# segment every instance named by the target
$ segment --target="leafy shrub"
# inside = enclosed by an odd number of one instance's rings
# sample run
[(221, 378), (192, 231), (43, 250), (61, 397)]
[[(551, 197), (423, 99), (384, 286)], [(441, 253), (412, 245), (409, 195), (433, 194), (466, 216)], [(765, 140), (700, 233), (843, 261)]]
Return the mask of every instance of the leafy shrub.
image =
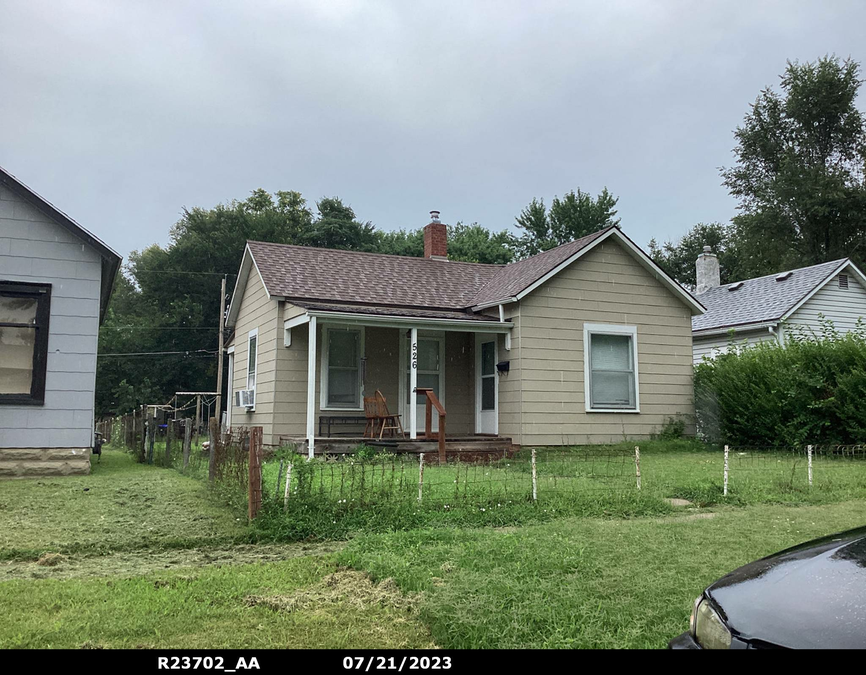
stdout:
[(814, 444), (853, 444), (866, 442), (866, 331), (861, 324), (852, 332), (840, 335), (829, 321), (824, 319), (817, 334), (795, 327), (786, 327), (786, 346), (771, 342), (759, 343), (744, 349), (735, 349), (696, 366), (695, 375), (698, 427), (704, 434), (735, 445), (768, 446)]
[(680, 418), (669, 417), (663, 425), (661, 430), (655, 435), (655, 440), (668, 441), (672, 441), (681, 439), (684, 437), (686, 424), (684, 419)]

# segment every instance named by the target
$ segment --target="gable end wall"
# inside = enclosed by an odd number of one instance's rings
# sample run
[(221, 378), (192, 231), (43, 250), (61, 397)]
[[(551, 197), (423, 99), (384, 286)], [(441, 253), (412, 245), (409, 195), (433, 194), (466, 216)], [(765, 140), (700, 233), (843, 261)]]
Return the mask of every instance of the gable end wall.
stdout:
[[(511, 372), (500, 380), (500, 431), (522, 445), (563, 445), (608, 443), (647, 437), (658, 431), (669, 417), (679, 417), (687, 422), (687, 433), (694, 433), (691, 316), (689, 308), (645, 269), (617, 242), (607, 240), (520, 301), (518, 309), (510, 309), (516, 325), (512, 335)], [(602, 413), (585, 411), (583, 326), (585, 322), (637, 326), (640, 413)]]

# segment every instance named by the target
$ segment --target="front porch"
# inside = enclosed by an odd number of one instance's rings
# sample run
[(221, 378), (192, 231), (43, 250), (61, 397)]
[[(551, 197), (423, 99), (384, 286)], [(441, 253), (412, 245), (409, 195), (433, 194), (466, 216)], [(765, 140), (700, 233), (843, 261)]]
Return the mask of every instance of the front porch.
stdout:
[[(309, 456), (347, 453), (361, 444), (383, 447), (399, 453), (490, 454), (507, 455), (514, 451), (510, 439), (499, 437), (499, 376), (507, 371), (511, 323), (489, 315), (465, 319), (362, 315), (350, 312), (315, 311), (307, 307), (304, 314), (285, 321), (286, 344), (307, 339), (306, 435), (302, 439), (292, 434), (291, 442), (303, 442)], [(383, 399), (389, 414), (399, 419), (403, 434), (398, 429), (382, 435), (366, 430), (371, 397)], [(440, 425), (447, 435), (440, 440)]]

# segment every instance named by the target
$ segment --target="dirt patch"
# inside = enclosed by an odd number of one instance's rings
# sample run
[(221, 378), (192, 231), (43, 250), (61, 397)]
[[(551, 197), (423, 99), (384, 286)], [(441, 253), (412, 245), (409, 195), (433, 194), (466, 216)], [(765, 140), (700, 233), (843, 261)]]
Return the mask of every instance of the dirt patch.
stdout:
[(341, 542), (328, 542), (323, 544), (261, 545), (240, 545), (229, 548), (209, 548), (166, 550), (141, 550), (100, 556), (45, 554), (37, 561), (0, 561), (0, 581), (16, 579), (112, 577), (127, 578), (170, 569), (276, 562), (300, 556), (323, 555), (339, 550), (345, 544)]
[(305, 611), (322, 612), (332, 612), (337, 605), (363, 609), (373, 606), (385, 607), (410, 612), (414, 611), (417, 605), (419, 596), (403, 594), (393, 579), (387, 578), (376, 584), (366, 574), (351, 570), (341, 570), (325, 577), (317, 584), (288, 595), (258, 596), (247, 596), (246, 603), (250, 606), (264, 606), (274, 611), (285, 612)]

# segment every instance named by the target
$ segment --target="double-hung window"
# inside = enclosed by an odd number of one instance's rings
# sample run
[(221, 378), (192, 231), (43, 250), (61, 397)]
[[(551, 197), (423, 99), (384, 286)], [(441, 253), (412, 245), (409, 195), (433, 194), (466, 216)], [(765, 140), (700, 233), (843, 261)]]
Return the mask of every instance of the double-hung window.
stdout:
[(326, 409), (362, 409), (361, 395), (362, 381), (363, 332), (361, 328), (343, 328), (327, 325), (324, 329), (324, 346), (322, 362), (322, 395), (321, 408)]
[(639, 388), (637, 364), (637, 328), (632, 326), (584, 324), (586, 411), (591, 412), (639, 412)]
[(51, 285), (19, 282), (0, 282), (0, 404), (40, 405), (44, 403), (48, 347), (48, 331), (51, 289)]

